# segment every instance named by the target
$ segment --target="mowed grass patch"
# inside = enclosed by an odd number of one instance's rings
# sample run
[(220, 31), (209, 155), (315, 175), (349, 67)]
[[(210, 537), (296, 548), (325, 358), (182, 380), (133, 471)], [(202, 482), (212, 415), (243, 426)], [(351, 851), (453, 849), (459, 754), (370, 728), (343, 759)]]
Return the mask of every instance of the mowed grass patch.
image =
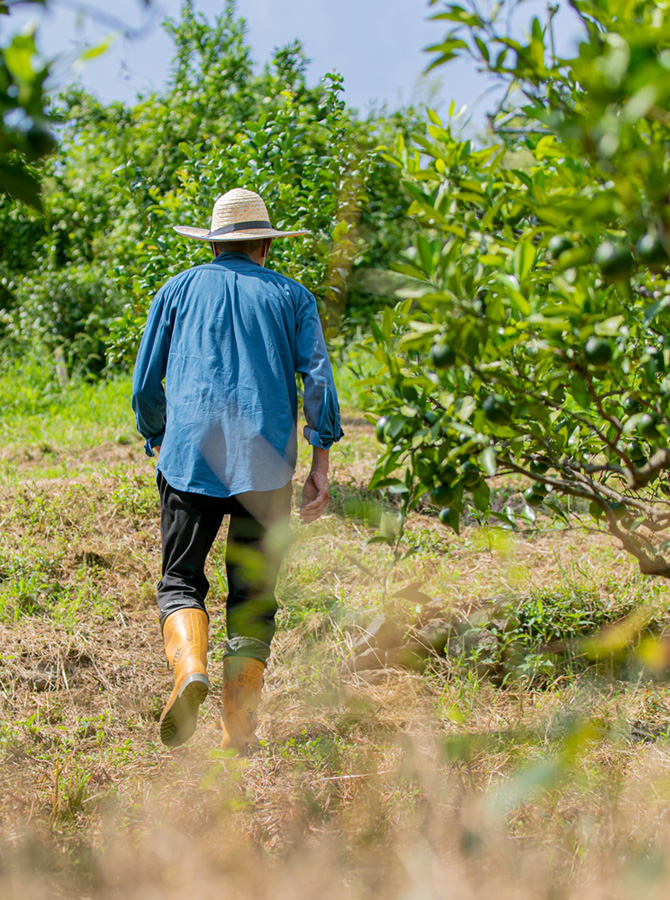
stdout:
[(18, 620), (23, 616), (46, 616), (73, 629), (82, 620), (113, 618), (119, 610), (142, 604), (148, 592), (153, 592), (159, 560), (156, 540), (157, 506), (154, 485), (149, 503), (147, 485), (152, 486), (152, 471), (137, 475), (131, 470), (121, 471), (115, 469), (89, 469), (87, 476), (70, 479), (31, 478), (0, 490), (0, 514), (4, 525), (0, 540), (0, 618)]
[(93, 383), (77, 377), (63, 389), (53, 380), (53, 373), (38, 360), (27, 359), (18, 363), (5, 363), (0, 369), (0, 434), (3, 449), (0, 460), (7, 471), (13, 463), (23, 468), (38, 467), (46, 473), (57, 477), (69, 475), (82, 460), (77, 457), (77, 451), (85, 451), (88, 457), (95, 457), (96, 448), (106, 444), (108, 454), (129, 458), (123, 449), (140, 444), (130, 403), (131, 392), (130, 377), (120, 376)]

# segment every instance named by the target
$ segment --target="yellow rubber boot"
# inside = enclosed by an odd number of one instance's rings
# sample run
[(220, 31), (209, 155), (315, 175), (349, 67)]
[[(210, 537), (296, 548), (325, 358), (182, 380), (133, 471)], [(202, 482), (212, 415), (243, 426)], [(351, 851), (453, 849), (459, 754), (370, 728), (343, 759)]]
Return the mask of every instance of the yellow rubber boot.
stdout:
[(265, 666), (258, 660), (240, 656), (224, 657), (223, 714), (221, 721), (223, 736), (221, 746), (223, 750), (234, 750), (244, 755), (260, 743), (254, 732), (257, 725), (256, 711), (260, 701)]
[(173, 669), (175, 682), (173, 690), (160, 718), (159, 729), (161, 741), (169, 747), (179, 746), (189, 739), (195, 730), (199, 706), (206, 698), (209, 688), (206, 666), (208, 643), (208, 616), (203, 610), (188, 608), (175, 611), (166, 620), (163, 627), (165, 650), (169, 666)]

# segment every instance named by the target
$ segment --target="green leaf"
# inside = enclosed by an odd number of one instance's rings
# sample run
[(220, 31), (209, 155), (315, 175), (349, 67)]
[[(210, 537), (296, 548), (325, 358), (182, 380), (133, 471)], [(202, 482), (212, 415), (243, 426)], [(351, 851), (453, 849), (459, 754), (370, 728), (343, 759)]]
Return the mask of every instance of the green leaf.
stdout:
[(409, 489), (406, 484), (391, 484), (388, 489), (390, 494), (396, 495), (400, 495), (409, 493)]
[(40, 194), (41, 190), (40, 182), (23, 166), (19, 164), (0, 163), (0, 190), (40, 211), (42, 210), (42, 203)]
[(544, 503), (544, 507), (550, 510), (556, 514), (560, 518), (565, 522), (569, 522), (569, 517), (563, 509), (554, 501), (549, 501), (545, 499)]
[(399, 479), (386, 477), (382, 471), (374, 474), (370, 482), (369, 487), (371, 490), (388, 488), (394, 485), (404, 484)]
[(36, 51), (33, 37), (30, 33), (15, 36), (9, 46), (5, 47), (4, 54), (5, 62), (9, 70), (18, 80), (29, 82), (33, 80), (35, 75), (32, 65), (32, 61)]
[(569, 385), (571, 393), (578, 403), (583, 409), (588, 410), (591, 406), (593, 399), (583, 376), (576, 372), (570, 379)]
[(105, 37), (101, 43), (84, 51), (80, 56), (80, 61), (88, 61), (98, 57), (105, 53), (116, 40), (116, 36), (112, 34)]
[(664, 295), (661, 299), (652, 304), (645, 309), (644, 316), (644, 324), (647, 325), (651, 323), (659, 314), (670, 307), (670, 296)]
[(531, 33), (534, 38), (539, 41), (543, 41), (544, 37), (544, 30), (538, 18), (534, 17), (532, 21)]
[(481, 480), (477, 488), (472, 494), (472, 500), (475, 508), (481, 512), (485, 512), (489, 509), (490, 499), (490, 488), (485, 480)]
[(497, 465), (495, 449), (492, 447), (488, 447), (480, 452), (479, 459), (480, 465), (489, 476), (495, 476), (497, 469)]
[(480, 20), (479, 16), (464, 9), (463, 7), (455, 5), (450, 5), (447, 12), (438, 13), (430, 17), (431, 20), (444, 20), (458, 22), (469, 27), (476, 27), (480, 24)]
[(370, 328), (374, 337), (376, 341), (379, 345), (385, 346), (386, 343), (384, 335), (381, 329), (377, 323), (374, 320), (370, 322)]
[(476, 401), (474, 397), (470, 396), (465, 396), (457, 399), (454, 405), (454, 411), (457, 417), (463, 422), (468, 420), (476, 408)]
[[(505, 273), (497, 273), (496, 279), (505, 289), (505, 293), (514, 306), (525, 316), (531, 314), (531, 307), (527, 300), (520, 291), (518, 282), (516, 276), (511, 276)], [(515, 255), (515, 267), (516, 265), (516, 253)]]
[(458, 510), (453, 505), (449, 508), (448, 519), (447, 523), (452, 530), (458, 535), (460, 535), (460, 514)]
[(490, 57), (489, 50), (486, 44), (482, 39), (475, 35), (474, 40), (480, 52), (482, 57), (487, 63), (490, 61)]
[(426, 69), (426, 73), (460, 55), (458, 51), (463, 50), (468, 50), (468, 44), (461, 39), (456, 38), (452, 38), (439, 45), (435, 45), (425, 48), (429, 51), (439, 52), (440, 55), (429, 64)]
[(491, 510), (489, 514), (493, 518), (514, 529), (515, 525), (513, 519), (509, 515)]
[(619, 332), (624, 321), (624, 315), (618, 315), (609, 318), (601, 322), (596, 323), (594, 330), (595, 334), (605, 336), (615, 337)]
[(386, 307), (383, 312), (382, 319), (382, 333), (386, 343), (388, 344), (391, 338), (393, 327), (393, 312), (390, 307)]
[(409, 331), (403, 336), (399, 342), (399, 347), (405, 350), (416, 349), (426, 347), (430, 342), (431, 336), (436, 336), (440, 334), (442, 330), (440, 326), (429, 326), (430, 331)]
[[(524, 282), (532, 270), (536, 256), (536, 251), (534, 246), (530, 243), (526, 241), (520, 241), (516, 246), (514, 253), (514, 274), (520, 283)], [(527, 311), (530, 312), (530, 307)]]

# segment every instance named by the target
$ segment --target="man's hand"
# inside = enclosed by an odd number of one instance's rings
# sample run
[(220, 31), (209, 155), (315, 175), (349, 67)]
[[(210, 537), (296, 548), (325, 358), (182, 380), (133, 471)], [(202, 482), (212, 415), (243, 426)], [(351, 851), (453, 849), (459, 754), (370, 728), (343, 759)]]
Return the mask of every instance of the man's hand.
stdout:
[(153, 447), (153, 450), (156, 460), (157, 464), (159, 460), (160, 450), (161, 448), (160, 445)]
[(318, 519), (326, 509), (329, 501), (328, 478), (328, 451), (314, 446), (312, 467), (303, 489), (301, 507), (299, 513), (302, 524), (308, 524)]

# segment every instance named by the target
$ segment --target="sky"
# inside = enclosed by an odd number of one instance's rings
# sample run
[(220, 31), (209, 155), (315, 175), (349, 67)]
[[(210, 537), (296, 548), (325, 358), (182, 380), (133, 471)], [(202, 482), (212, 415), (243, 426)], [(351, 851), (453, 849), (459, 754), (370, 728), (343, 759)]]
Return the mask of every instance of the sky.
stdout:
[[(428, 75), (421, 75), (431, 58), (423, 48), (441, 39), (449, 23), (429, 20), (441, 5), (430, 6), (426, 0), (247, 0), (237, 0), (237, 13), (246, 20), (253, 59), (260, 65), (271, 59), (274, 48), (301, 39), (310, 62), (307, 82), (316, 83), (326, 72), (337, 70), (344, 76), (346, 102), (364, 113), (385, 103), (390, 109), (413, 100), (430, 100), (430, 107), (444, 112), (453, 99), (458, 109), (465, 104), (479, 123), (493, 103), (488, 80), (470, 63), (457, 61)], [(168, 78), (171, 46), (159, 23), (167, 16), (178, 17), (182, 0), (152, 0), (148, 12), (139, 0), (51, 0), (49, 9), (19, 2), (9, 17), (0, 17), (0, 29), (18, 30), (32, 20), (38, 22), (37, 44), (46, 56), (60, 55), (63, 61), (57, 70), (59, 87), (77, 77), (85, 87), (106, 102), (117, 99), (131, 104), (138, 94), (160, 89)], [(566, 2), (562, 2), (557, 21), (558, 45), (566, 48), (573, 42), (577, 27)], [(72, 69), (72, 64), (85, 46), (96, 46), (110, 33), (118, 36), (106, 53)], [(222, 8), (224, 0), (196, 0), (196, 8), (211, 20)], [(523, 5), (524, 14), (546, 15), (545, 0), (531, 0)]]

